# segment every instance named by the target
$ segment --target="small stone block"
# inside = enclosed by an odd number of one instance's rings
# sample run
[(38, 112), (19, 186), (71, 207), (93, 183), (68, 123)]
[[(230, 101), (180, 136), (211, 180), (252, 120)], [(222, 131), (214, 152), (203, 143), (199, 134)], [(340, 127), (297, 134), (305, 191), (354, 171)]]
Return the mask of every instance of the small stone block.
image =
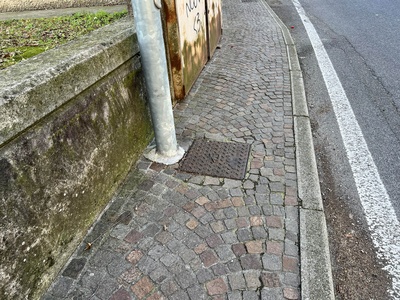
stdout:
[(128, 283), (132, 283), (138, 280), (142, 275), (141, 271), (139, 269), (135, 268), (130, 268), (132, 269), (129, 269), (122, 274), (120, 275), (120, 279)]
[(267, 250), (266, 252), (270, 254), (281, 255), (282, 255), (283, 251), (283, 243), (278, 241), (268, 241), (267, 244)]
[(282, 217), (278, 216), (267, 216), (267, 226), (270, 227), (279, 228), (283, 228), (283, 224)]
[(286, 271), (292, 272), (294, 273), (298, 271), (298, 259), (295, 257), (287, 256), (283, 256), (283, 270)]
[(231, 199), (233, 205), (236, 207), (244, 206), (245, 204), (245, 203), (242, 197), (232, 197), (232, 201)]
[(253, 254), (260, 254), (264, 252), (263, 245), (263, 241), (259, 240), (255, 240), (257, 241), (250, 241), (245, 243), (246, 248), (248, 253)]
[(261, 280), (263, 284), (264, 287), (272, 288), (279, 287), (281, 286), (281, 282), (278, 274), (274, 273), (264, 272), (262, 273), (261, 274)]
[(202, 261), (205, 267), (210, 267), (210, 266), (215, 264), (218, 262), (218, 258), (213, 251), (209, 249), (200, 254), (200, 258)]
[(198, 204), (202, 206), (207, 203), (211, 201), (207, 198), (203, 196), (201, 197), (199, 197), (195, 202)]
[(186, 227), (192, 230), (193, 230), (197, 227), (199, 223), (195, 220), (194, 219), (191, 219), (186, 223)]
[(125, 238), (125, 242), (126, 241), (132, 244), (136, 243), (144, 236), (141, 233), (136, 230), (132, 230)]
[(232, 250), (238, 258), (239, 257), (242, 255), (246, 254), (246, 250), (245, 246), (241, 243), (237, 244), (232, 245)]
[(283, 292), (286, 299), (295, 300), (299, 299), (299, 293), (297, 289), (289, 288), (284, 288)]
[(134, 251), (130, 252), (126, 258), (126, 260), (130, 262), (131, 264), (136, 265), (139, 260), (140, 260), (143, 255), (143, 253), (139, 250), (132, 250)]
[(153, 290), (154, 286), (150, 279), (146, 276), (144, 277), (143, 277), (135, 284), (131, 287), (131, 288), (133, 292), (136, 296), (137, 298), (142, 299)]
[(218, 278), (216, 279), (215, 279), (206, 283), (206, 286), (208, 294), (212, 296), (215, 295), (222, 295), (228, 292), (228, 287), (224, 280), (222, 278)]
[(205, 243), (201, 243), (203, 244), (200, 244), (194, 248), (194, 250), (196, 254), (200, 254), (206, 250), (207, 249), (207, 245)]
[(115, 292), (111, 297), (110, 300), (130, 300), (133, 298), (130, 295), (124, 288), (121, 288)]
[(261, 216), (251, 216), (250, 218), (250, 222), (251, 226), (262, 226), (264, 222), (263, 221), (263, 217)]

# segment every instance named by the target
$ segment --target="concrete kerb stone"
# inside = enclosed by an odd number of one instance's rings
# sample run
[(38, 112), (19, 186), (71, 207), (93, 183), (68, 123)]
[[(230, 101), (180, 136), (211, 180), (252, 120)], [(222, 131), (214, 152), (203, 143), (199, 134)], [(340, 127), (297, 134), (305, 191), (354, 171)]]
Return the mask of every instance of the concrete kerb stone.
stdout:
[(296, 149), (296, 162), (298, 182), (298, 194), (302, 204), (300, 211), (300, 246), (301, 268), (301, 295), (302, 299), (335, 299), (334, 292), (327, 229), (321, 194), (312, 138), (311, 130), (303, 79), (295, 45), (288, 29), (271, 8), (263, 1), (262, 1), (271, 15), (281, 28), (287, 48), (290, 67), (290, 71), (294, 120), (295, 141)]
[(301, 281), (302, 299), (335, 299), (334, 295), (332, 275), (331, 274), (331, 268), (329, 248), (326, 244), (328, 240), (328, 236), (326, 227), (325, 214), (321, 211), (306, 209), (300, 209), (300, 232), (301, 272)]

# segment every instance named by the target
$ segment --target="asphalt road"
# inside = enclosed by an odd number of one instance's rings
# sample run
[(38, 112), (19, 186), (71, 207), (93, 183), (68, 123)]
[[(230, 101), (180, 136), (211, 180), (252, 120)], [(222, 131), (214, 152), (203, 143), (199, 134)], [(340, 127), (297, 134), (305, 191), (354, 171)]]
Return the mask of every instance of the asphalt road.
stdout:
[[(383, 0), (378, 2), (370, 0), (355, 0), (351, 1), (339, 0), (299, 0), (310, 21), (314, 26), (332, 63), (349, 101), (377, 170), (389, 197), (394, 213), (394, 218), (400, 219), (400, 52), (400, 7), (395, 1)], [(341, 290), (342, 286), (358, 280), (361, 289), (363, 284), (372, 284), (372, 288), (364, 294), (372, 299), (385, 299), (390, 296), (383, 289), (379, 289), (379, 281), (385, 281), (390, 290), (390, 282), (381, 270), (386, 264), (378, 259), (367, 222), (366, 210), (361, 203), (354, 176), (345, 148), (342, 137), (328, 91), (311, 43), (301, 19), (291, 0), (266, 0), (290, 30), (295, 41), (302, 67), (313, 130), (315, 148), (328, 224), (339, 298), (352, 299), (347, 296), (357, 291), (357, 285), (345, 287)], [(352, 241), (350, 237), (357, 236), (357, 242)], [(364, 299), (357, 297), (353, 299)]]

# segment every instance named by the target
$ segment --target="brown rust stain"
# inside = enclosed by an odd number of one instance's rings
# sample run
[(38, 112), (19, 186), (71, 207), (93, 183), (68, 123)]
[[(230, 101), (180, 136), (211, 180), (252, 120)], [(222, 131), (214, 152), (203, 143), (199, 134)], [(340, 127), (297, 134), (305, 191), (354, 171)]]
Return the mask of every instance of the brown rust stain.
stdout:
[(165, 20), (166, 32), (166, 38), (167, 58), (169, 62), (171, 68), (170, 72), (173, 89), (174, 97), (175, 100), (179, 100), (184, 99), (185, 95), (185, 91), (184, 86), (182, 82), (183, 80), (182, 59), (180, 51), (180, 44), (179, 29), (176, 10), (176, 5), (174, 0), (165, 0), (163, 4), (163, 16)]

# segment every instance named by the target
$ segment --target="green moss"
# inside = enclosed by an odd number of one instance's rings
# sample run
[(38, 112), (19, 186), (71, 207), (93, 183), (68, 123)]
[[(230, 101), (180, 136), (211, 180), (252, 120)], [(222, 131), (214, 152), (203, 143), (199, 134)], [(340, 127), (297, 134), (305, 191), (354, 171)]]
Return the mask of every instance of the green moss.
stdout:
[(96, 29), (109, 24), (127, 15), (127, 11), (112, 13), (108, 13), (101, 11), (96, 13), (78, 13), (68, 16), (63, 16), (50, 18), (28, 19), (24, 19), (0, 21), (0, 69), (2, 69), (38, 54), (47, 50), (75, 39)]
[[(15, 241), (15, 247), (10, 247), (0, 260), (5, 265), (7, 258), (16, 263), (17, 267), (13, 275), (22, 286), (21, 297), (32, 299), (38, 298), (48, 283), (41, 281), (45, 274), (50, 276), (59, 270), (56, 266), (65, 263), (59, 260), (62, 253), (70, 255), (92, 223), (108, 202), (128, 172), (132, 163), (136, 161), (152, 137), (152, 128), (143, 93), (144, 88), (141, 70), (132, 70), (131, 60), (84, 92), (13, 141), (21, 151), (14, 151), (10, 147), (10, 153), (14, 153), (13, 165), (18, 172), (10, 193), (8, 188), (5, 195), (8, 216), (17, 217), (14, 221), (23, 232), (23, 236)], [(16, 203), (22, 203), (29, 217), (19, 218), (15, 211)], [(23, 240), (28, 245), (33, 245), (38, 237), (40, 242), (26, 254), (21, 244)], [(104, 109), (106, 102), (109, 106), (108, 123), (104, 118)], [(7, 298), (4, 288), (1, 289), (0, 298)], [(81, 168), (87, 167), (85, 176), (81, 178)], [(62, 211), (55, 209), (59, 203), (65, 205)], [(128, 93), (129, 97), (121, 96)]]

